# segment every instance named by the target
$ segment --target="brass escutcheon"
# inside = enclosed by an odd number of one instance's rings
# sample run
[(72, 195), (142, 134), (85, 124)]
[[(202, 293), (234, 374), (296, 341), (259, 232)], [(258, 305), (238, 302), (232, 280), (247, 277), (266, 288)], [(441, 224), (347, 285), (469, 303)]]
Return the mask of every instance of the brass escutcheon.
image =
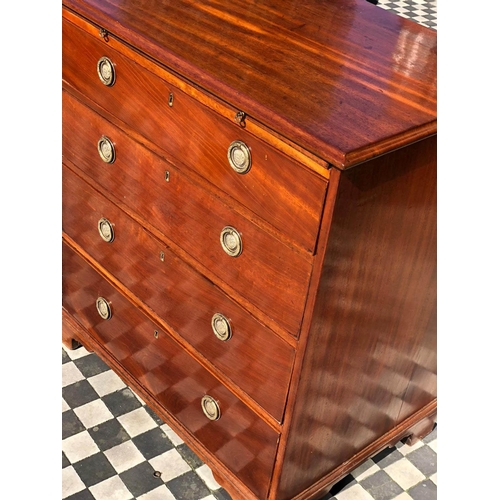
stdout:
[(98, 152), (102, 160), (106, 163), (114, 163), (116, 156), (115, 148), (111, 140), (107, 136), (103, 136), (97, 141), (97, 146)]
[(222, 341), (226, 341), (230, 339), (232, 335), (232, 330), (231, 325), (229, 321), (223, 314), (219, 313), (215, 313), (212, 318), (211, 324), (213, 332), (218, 339)]
[(110, 305), (108, 301), (103, 297), (98, 297), (96, 301), (96, 307), (98, 312), (102, 319), (107, 320), (111, 318), (112, 314)]
[(104, 218), (101, 218), (98, 222), (98, 228), (99, 234), (104, 241), (108, 243), (111, 243), (114, 239), (114, 232), (111, 222)]
[(239, 256), (242, 252), (242, 239), (240, 233), (234, 228), (230, 226), (227, 226), (222, 229), (220, 236), (221, 245), (223, 249), (229, 256), (234, 257)]
[(99, 78), (104, 85), (109, 86), (114, 85), (116, 78), (115, 72), (114, 65), (110, 59), (106, 57), (101, 57), (97, 63), (97, 70)]
[(232, 142), (228, 148), (227, 155), (229, 163), (233, 170), (240, 174), (245, 174), (250, 170), (252, 163), (250, 148), (243, 142), (238, 140)]
[(221, 416), (221, 411), (219, 405), (215, 399), (209, 395), (205, 395), (201, 400), (201, 405), (204, 413), (207, 418), (214, 421), (219, 419)]

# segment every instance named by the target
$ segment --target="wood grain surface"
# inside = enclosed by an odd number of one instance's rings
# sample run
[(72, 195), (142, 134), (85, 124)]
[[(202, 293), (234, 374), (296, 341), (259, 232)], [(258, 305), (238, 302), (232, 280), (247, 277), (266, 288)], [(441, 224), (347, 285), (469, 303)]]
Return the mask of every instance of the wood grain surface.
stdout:
[[(213, 469), (237, 500), (314, 500), (370, 456), (411, 433), (417, 439), (429, 430), (436, 413), (436, 71), (437, 33), (362, 0), (307, 0), (303, 2), (224, 0), (63, 0), (63, 164), (64, 241), (63, 306), (77, 323), (63, 334), (66, 344), (84, 338), (158, 410)], [(227, 161), (227, 146), (235, 139), (248, 143), (254, 161), (248, 174), (236, 174)], [(235, 258), (224, 254), (219, 239), (223, 226), (233, 226), (242, 235), (243, 253)], [(235, 330), (232, 339), (225, 343), (214, 338), (209, 322), (215, 311), (228, 315)], [(112, 58), (117, 82), (109, 88), (100, 83), (95, 66), (100, 56)], [(208, 393), (220, 401), (223, 418), (209, 423), (201, 412), (200, 396)], [(116, 151), (116, 160), (108, 165), (99, 158), (96, 145), (103, 134), (111, 139)], [(98, 237), (97, 220), (106, 216), (115, 228), (115, 241), (106, 244)], [(98, 317), (94, 301), (99, 294), (109, 298), (114, 316), (107, 322)], [(236, 109), (245, 113), (241, 127), (231, 116)]]
[[(101, 195), (68, 168), (63, 167), (63, 230), (92, 257), (142, 301), (154, 311), (176, 332), (189, 342), (207, 360), (219, 369), (277, 420), (281, 422), (294, 356), (294, 349), (257, 321), (210, 282), (177, 257), (169, 248), (154, 238), (115, 205)], [(231, 323), (232, 335), (228, 341), (221, 341), (214, 335), (211, 325), (212, 316), (216, 313), (223, 313)], [(114, 240), (108, 244), (99, 236), (98, 223), (103, 216), (112, 224), (115, 235)]]
[[(117, 360), (121, 365), (171, 416), (177, 420), (200, 442), (261, 498), (266, 494), (273, 466), (276, 447), (279, 435), (250, 410), (165, 333), (143, 315), (75, 252), (63, 244), (63, 305), (90, 333), (110, 356)], [(221, 412), (221, 418), (212, 422), (203, 413), (200, 400), (207, 393), (218, 402)], [(96, 310), (96, 298), (102, 296), (111, 304), (112, 315), (109, 320), (103, 320)], [(158, 338), (153, 334), (158, 330)]]
[[(190, 177), (186, 176), (172, 164), (164, 161), (131, 139), (122, 131), (63, 92), (63, 155), (94, 179), (98, 188), (103, 194), (120, 199), (139, 215), (158, 228), (166, 236), (166, 242), (173, 241), (204, 266), (214, 272), (228, 284), (292, 334), (297, 337), (301, 322), (313, 259), (307, 254), (300, 254), (230, 209), (217, 198), (210, 195)], [(231, 257), (223, 251), (220, 241), (220, 233), (225, 226), (232, 226), (242, 234), (243, 250), (239, 257)], [(116, 160), (111, 164), (104, 163), (99, 156), (96, 144), (103, 134), (115, 142)], [(165, 182), (165, 171), (169, 171), (169, 182)], [(294, 220), (291, 216), (289, 223), (293, 225)]]
[(282, 0), (255, 2), (219, 0), (199, 1), (150, 0), (145, 7), (143, 0), (64, 0), (63, 5), (85, 16), (110, 32), (110, 36), (125, 39), (139, 50), (239, 109), (294, 142), (341, 169), (436, 132), (436, 74), (437, 39), (435, 31), (383, 10), (363, 0), (286, 2)]
[(436, 137), (431, 138), (341, 174), (330, 233), (310, 331), (300, 339), (307, 344), (300, 372), (300, 384), (296, 395), (289, 401), (285, 418), (291, 425), (281, 443), (286, 448), (277, 499), (284, 500), (305, 489), (392, 429), (409, 415), (436, 399)]
[[(88, 34), (68, 21), (63, 20), (63, 81), (98, 104), (114, 116), (122, 120), (144, 137), (152, 141), (174, 157), (177, 164), (185, 169), (193, 170), (211, 183), (219, 193), (239, 202), (310, 252), (314, 253), (326, 186), (326, 181), (247, 132), (234, 122), (230, 122), (110, 47), (99, 38)], [(228, 147), (235, 140), (242, 141), (250, 148), (252, 160), (251, 168), (247, 174), (236, 173), (229, 164), (227, 155)], [(116, 80), (113, 86), (107, 87), (100, 82), (96, 68), (97, 62), (101, 56), (109, 57), (115, 66)], [(171, 91), (173, 95), (173, 107), (168, 104)], [(290, 213), (293, 213), (293, 224), (290, 223)]]

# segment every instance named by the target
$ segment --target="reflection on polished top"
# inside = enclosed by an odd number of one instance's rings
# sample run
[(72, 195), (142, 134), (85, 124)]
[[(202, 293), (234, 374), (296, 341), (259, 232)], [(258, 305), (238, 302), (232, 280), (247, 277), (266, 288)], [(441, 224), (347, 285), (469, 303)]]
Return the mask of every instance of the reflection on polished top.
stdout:
[(94, 19), (114, 37), (126, 39), (144, 53), (215, 94), (236, 108), (246, 112), (248, 120), (259, 121), (280, 135), (339, 168), (350, 166), (404, 144), (436, 132), (436, 32), (384, 11), (364, 0), (313, 0), (299, 1), (265, 0), (257, 2), (218, 0), (198, 1), (174, 0), (65, 0), (65, 6)]

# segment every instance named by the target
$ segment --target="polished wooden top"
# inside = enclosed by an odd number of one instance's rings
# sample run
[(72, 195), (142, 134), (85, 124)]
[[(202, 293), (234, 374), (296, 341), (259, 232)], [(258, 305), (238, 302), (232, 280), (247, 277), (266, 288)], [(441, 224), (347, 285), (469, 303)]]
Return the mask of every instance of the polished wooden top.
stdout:
[(247, 119), (262, 123), (280, 135), (339, 168), (347, 167), (432, 134), (436, 133), (436, 32), (375, 6), (364, 0), (308, 0), (297, 2), (278, 0), (262, 0), (258, 2), (242, 0), (63, 0), (64, 5), (106, 29), (114, 36), (132, 44), (139, 50), (247, 114)]

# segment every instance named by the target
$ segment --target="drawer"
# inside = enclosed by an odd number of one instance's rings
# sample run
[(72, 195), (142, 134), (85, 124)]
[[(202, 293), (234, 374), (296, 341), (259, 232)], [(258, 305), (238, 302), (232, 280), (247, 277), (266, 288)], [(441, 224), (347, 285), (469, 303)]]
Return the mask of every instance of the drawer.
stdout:
[[(68, 247), (63, 244), (63, 305), (89, 332), (98, 342), (160, 405), (204, 446), (261, 498), (266, 495), (273, 466), (279, 434), (273, 430), (156, 325), (150, 321), (79, 256)], [(217, 420), (208, 420), (202, 409), (202, 398), (208, 394), (217, 402), (221, 417)], [(96, 306), (97, 298), (106, 299), (112, 315), (107, 320), (101, 318)], [(101, 300), (101, 309), (105, 314), (107, 305)], [(159, 332), (156, 339), (154, 331)]]
[[(256, 320), (209, 281), (173, 254), (168, 248), (153, 237), (115, 205), (106, 199), (68, 168), (63, 167), (62, 187), (63, 191), (63, 230), (90, 255), (162, 318), (179, 334), (276, 419), (281, 421), (286, 400), (294, 354), (294, 349)], [(105, 228), (112, 227), (112, 238), (101, 237), (98, 229), (101, 219), (106, 219)], [(218, 338), (212, 328), (213, 316), (220, 329)], [(229, 339), (223, 338), (230, 332)]]
[[(63, 19), (63, 80), (149, 140), (201, 175), (222, 192), (243, 205), (310, 252), (314, 252), (326, 189), (326, 181), (247, 132), (240, 126), (224, 118), (112, 48), (96, 36), (91, 35)], [(235, 141), (242, 141), (248, 146), (251, 156), (251, 168), (246, 174), (234, 172), (228, 161), (228, 148)], [(99, 78), (96, 68), (98, 62), (104, 55), (112, 61), (115, 71), (115, 83), (111, 86), (104, 85)], [(169, 96), (172, 91), (174, 95), (173, 107), (168, 106)], [(241, 157), (242, 150), (237, 147), (237, 152)]]
[[(63, 155), (76, 165), (99, 184), (101, 191), (111, 194), (163, 233), (166, 237), (184, 250), (272, 319), (296, 336), (301, 324), (313, 259), (305, 252), (299, 253), (228, 207), (218, 198), (210, 194), (193, 179), (133, 140), (122, 131), (72, 97), (67, 92), (63, 92)], [(239, 256), (230, 256), (224, 250), (221, 243), (221, 235), (226, 227), (234, 228), (241, 236), (242, 251)], [(97, 143), (102, 136), (106, 136), (114, 143), (115, 159), (113, 163), (104, 163), (98, 154)], [(165, 177), (168, 170), (168, 183)]]

